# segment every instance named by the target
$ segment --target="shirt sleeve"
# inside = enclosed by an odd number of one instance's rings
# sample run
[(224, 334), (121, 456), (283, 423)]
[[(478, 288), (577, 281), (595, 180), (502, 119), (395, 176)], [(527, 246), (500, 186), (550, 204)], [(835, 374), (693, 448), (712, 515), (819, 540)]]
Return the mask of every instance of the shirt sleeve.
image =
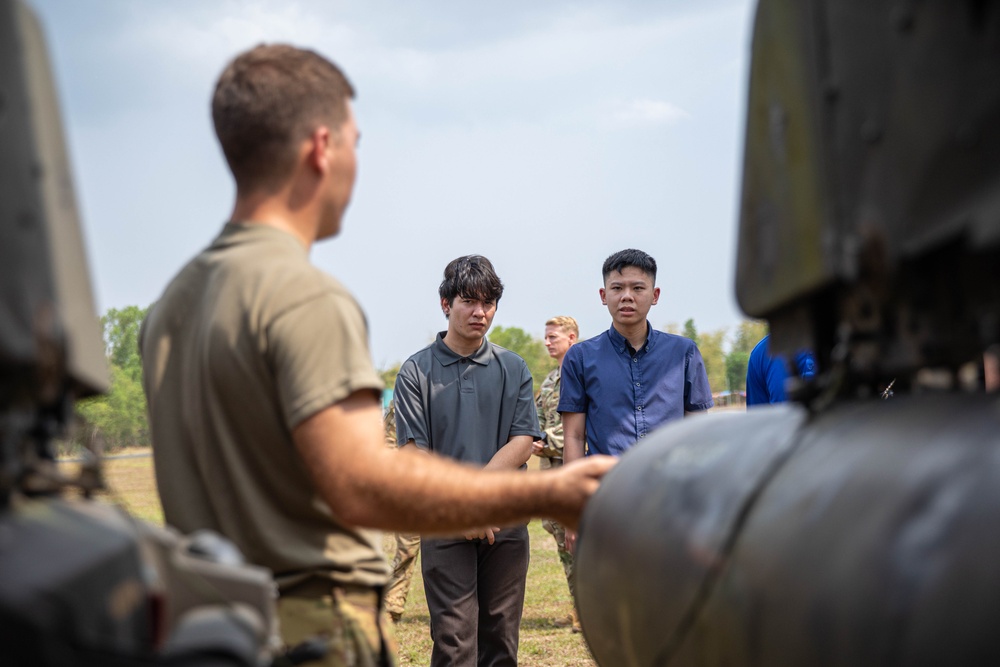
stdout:
[(787, 368), (783, 357), (776, 356), (768, 358), (766, 369), (766, 381), (768, 396), (768, 402), (772, 404), (783, 403), (786, 399), (785, 386), (785, 382), (788, 376)]
[(689, 412), (702, 411), (711, 408), (714, 403), (703, 360), (699, 350), (696, 345), (692, 345), (691, 349), (688, 355), (685, 372), (685, 400), (684, 411)]
[(411, 357), (402, 365), (397, 377), (393, 396), (395, 411), (397, 440), (400, 446), (407, 444), (410, 440), (414, 440), (415, 445), (425, 450), (430, 448), (429, 428), (421, 380), (422, 376), (415, 362)]
[(522, 435), (530, 435), (534, 439), (541, 438), (541, 433), (533, 393), (533, 378), (525, 362), (519, 358), (520, 362), (520, 388), (510, 433), (511, 437)]
[(286, 423), (291, 430), (310, 417), (360, 390), (370, 390), (374, 393), (381, 392), (384, 384), (372, 365), (368, 344), (367, 324), (360, 308), (353, 299), (332, 293), (324, 293), (294, 306), (275, 318), (266, 328), (266, 357), (275, 378), (279, 402)]
[(562, 412), (587, 413), (587, 400), (584, 382), (582, 348), (575, 344), (567, 352), (563, 361), (561, 376), (560, 397), (558, 405), (558, 412)]

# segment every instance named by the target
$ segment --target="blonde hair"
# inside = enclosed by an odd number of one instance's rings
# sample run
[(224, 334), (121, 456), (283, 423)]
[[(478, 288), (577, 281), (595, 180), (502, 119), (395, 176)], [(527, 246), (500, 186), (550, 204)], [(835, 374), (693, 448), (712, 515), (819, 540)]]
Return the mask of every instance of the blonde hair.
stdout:
[(577, 322), (574, 318), (567, 316), (555, 316), (546, 321), (545, 326), (555, 326), (560, 328), (566, 333), (572, 333), (579, 339), (579, 331)]

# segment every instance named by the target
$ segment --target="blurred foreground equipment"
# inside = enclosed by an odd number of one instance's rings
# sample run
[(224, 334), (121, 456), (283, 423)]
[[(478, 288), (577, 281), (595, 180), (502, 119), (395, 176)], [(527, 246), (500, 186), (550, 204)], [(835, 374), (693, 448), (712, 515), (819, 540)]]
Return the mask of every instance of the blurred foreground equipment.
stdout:
[(697, 665), (942, 665), (1000, 664), (1000, 531), (1000, 400), (983, 387), (982, 355), (1000, 339), (1000, 2), (949, 0), (870, 2), (859, 0), (760, 0), (754, 29), (737, 268), (737, 296), (747, 314), (768, 319), (776, 352), (815, 349), (821, 372), (813, 381), (788, 387), (796, 403), (688, 420), (666, 427), (631, 450), (607, 477), (584, 515), (577, 557), (578, 603), (587, 640), (602, 667)]
[[(183, 537), (170, 530), (136, 521), (114, 506), (86, 499), (101, 484), (98, 465), (89, 465), (78, 479), (66, 479), (56, 468), (54, 439), (64, 435), (73, 418), (73, 401), (107, 389), (105, 356), (92, 295), (52, 77), (40, 28), (33, 14), (20, 1), (0, 0), (0, 665), (70, 667), (145, 665), (172, 665), (177, 667), (256, 666), (270, 663), (278, 648), (274, 609), (276, 590), (269, 571), (243, 564), (240, 555), (226, 540), (209, 533)], [(76, 488), (85, 498), (72, 501), (61, 496), (66, 489)]]

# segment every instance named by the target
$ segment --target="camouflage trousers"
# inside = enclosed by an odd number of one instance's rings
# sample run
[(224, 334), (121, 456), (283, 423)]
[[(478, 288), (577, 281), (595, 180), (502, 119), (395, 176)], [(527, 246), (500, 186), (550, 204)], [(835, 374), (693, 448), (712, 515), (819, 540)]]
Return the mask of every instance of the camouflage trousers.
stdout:
[(398, 648), (388, 615), (380, 605), (380, 595), (377, 589), (360, 586), (335, 586), (330, 581), (323, 582), (315, 579), (293, 589), (279, 598), (277, 608), (282, 638), (287, 646), (293, 646), (307, 639), (322, 636), (329, 641), (329, 651), (323, 660), (307, 664), (325, 667), (398, 667)]
[(385, 592), (385, 607), (388, 612), (395, 615), (400, 615), (404, 612), (413, 574), (420, 549), (420, 536), (416, 534), (396, 533), (396, 550), (392, 564), (393, 571)]
[[(575, 602), (575, 590), (574, 561), (572, 553), (567, 548), (565, 542), (565, 528), (557, 522), (550, 519), (543, 519), (542, 524), (544, 529), (553, 536), (557, 547), (558, 556), (564, 570), (570, 592)], [(542, 470), (557, 468), (563, 466), (563, 459), (540, 457), (539, 466)]]

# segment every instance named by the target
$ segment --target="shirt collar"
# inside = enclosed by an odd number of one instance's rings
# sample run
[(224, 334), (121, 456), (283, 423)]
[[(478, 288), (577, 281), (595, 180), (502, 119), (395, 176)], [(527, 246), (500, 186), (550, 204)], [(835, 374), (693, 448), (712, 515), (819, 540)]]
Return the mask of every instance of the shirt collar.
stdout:
[(468, 357), (462, 357), (449, 348), (442, 340), (447, 332), (439, 332), (432, 346), (432, 353), (439, 363), (446, 366), (456, 363), (463, 359), (467, 359), (482, 366), (488, 366), (492, 357), (492, 349), (487, 339), (484, 337), (483, 342), (478, 350)]
[(211, 247), (216, 248), (223, 248), (240, 244), (267, 241), (274, 243), (280, 243), (291, 249), (293, 248), (302, 254), (308, 256), (308, 250), (304, 248), (301, 242), (289, 232), (266, 224), (247, 221), (231, 221), (226, 223), (221, 231), (213, 241)]
[[(608, 331), (609, 338), (614, 349), (619, 353), (630, 353), (631, 347), (627, 340), (612, 325)], [(637, 352), (644, 350), (648, 351), (652, 349), (654, 345), (654, 337), (652, 336), (653, 330), (647, 319), (647, 335), (645, 344)]]

